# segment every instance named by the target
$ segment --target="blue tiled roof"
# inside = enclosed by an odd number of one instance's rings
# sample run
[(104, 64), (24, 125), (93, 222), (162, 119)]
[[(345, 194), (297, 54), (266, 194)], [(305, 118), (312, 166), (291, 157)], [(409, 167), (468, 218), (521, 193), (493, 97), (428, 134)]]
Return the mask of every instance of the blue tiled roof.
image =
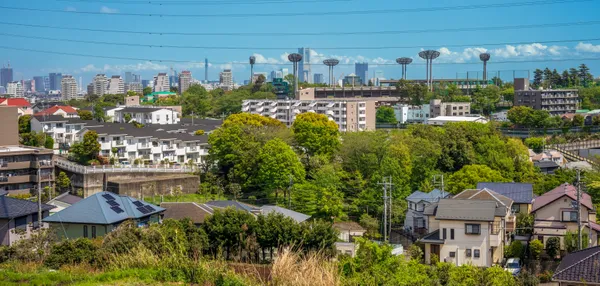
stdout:
[(413, 192), (412, 194), (407, 197), (407, 200), (412, 202), (417, 203), (421, 201), (426, 201), (430, 203), (436, 202), (443, 198), (445, 198), (449, 196), (449, 192), (444, 192), (438, 189), (434, 189), (434, 190), (428, 193), (417, 191)]
[[(27, 215), (37, 213), (38, 211), (38, 203), (26, 200), (8, 197), (5, 195), (0, 195), (0, 218), (5, 219), (10, 219)], [(53, 206), (42, 203), (42, 210), (47, 211), (55, 207)]]
[[(134, 219), (146, 217), (158, 213), (162, 212), (166, 209), (148, 203), (143, 201), (140, 201), (128, 196), (123, 196), (108, 192), (100, 192), (86, 198), (61, 211), (54, 214), (42, 220), (46, 222), (79, 223), (100, 224), (111, 224), (123, 221), (129, 219)], [(154, 211), (140, 211), (135, 203), (145, 206), (153, 207)], [(109, 205), (107, 198), (112, 198), (114, 202)], [(121, 211), (115, 211), (112, 207), (117, 206)]]
[(528, 183), (497, 183), (485, 182), (481, 182), (477, 184), (477, 189), (482, 189), (486, 188), (500, 194), (505, 196), (511, 199), (516, 203), (523, 204), (531, 204), (533, 197), (533, 188), (532, 184)]

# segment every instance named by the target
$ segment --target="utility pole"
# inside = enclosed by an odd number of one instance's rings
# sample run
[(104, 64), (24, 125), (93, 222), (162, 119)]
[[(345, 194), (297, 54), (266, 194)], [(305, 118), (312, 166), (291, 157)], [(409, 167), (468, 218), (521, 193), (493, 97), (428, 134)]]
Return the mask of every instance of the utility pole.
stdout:
[(42, 224), (42, 211), (41, 198), (42, 200), (41, 191), (42, 193), (41, 186), (41, 169), (39, 164), (39, 158), (37, 158), (37, 170), (38, 190), (38, 228), (42, 229), (41, 228)]
[(384, 241), (387, 241), (387, 188), (386, 179), (384, 178), (383, 186), (384, 196), (383, 194), (384, 204), (384, 216), (383, 229)]
[(289, 178), (290, 181), (289, 182), (288, 193), (287, 191), (288, 195), (288, 208), (291, 208), (291, 192), (294, 181), (293, 183), (293, 177), (290, 173)]
[[(391, 237), (392, 219), (392, 177), (383, 177), (383, 182), (378, 184), (383, 185), (384, 215), (383, 213), (383, 233), (384, 241), (388, 241), (388, 233)], [(389, 218), (389, 225), (388, 222), (388, 216)]]
[(582, 250), (582, 241), (581, 222), (581, 184), (580, 171), (581, 170), (577, 169), (577, 213), (578, 233), (578, 250)]

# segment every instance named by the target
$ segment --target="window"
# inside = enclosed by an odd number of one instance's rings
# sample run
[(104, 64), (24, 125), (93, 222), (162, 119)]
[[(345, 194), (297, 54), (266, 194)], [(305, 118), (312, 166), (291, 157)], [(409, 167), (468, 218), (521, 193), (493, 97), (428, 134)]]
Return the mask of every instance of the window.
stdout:
[(83, 237), (88, 238), (88, 227), (89, 226), (85, 225), (83, 227)]
[(442, 233), (443, 231), (443, 239), (445, 240), (447, 237), (446, 232), (446, 228), (443, 228)]
[(57, 123), (56, 126), (58, 128), (62, 128), (63, 127), (63, 123)]
[(511, 208), (512, 212), (515, 213), (519, 213), (520, 211), (520, 205), (518, 204), (513, 204)]
[(480, 234), (480, 224), (465, 224), (465, 234)]
[(473, 254), (474, 258), (480, 258), (480, 250), (478, 249), (474, 249)]
[(454, 240), (454, 229), (450, 229), (450, 239), (453, 240)]
[(20, 229), (25, 229), (27, 224), (27, 216), (23, 216), (21, 217), (15, 218), (15, 228)]
[(456, 257), (456, 252), (449, 252), (449, 256), (452, 258)]
[(92, 226), (91, 228), (92, 232), (92, 238), (96, 238), (96, 226)]
[(471, 257), (472, 252), (471, 249), (466, 249), (466, 257)]
[(577, 217), (578, 215), (576, 211), (563, 211), (562, 214), (562, 221), (572, 222), (577, 221)]

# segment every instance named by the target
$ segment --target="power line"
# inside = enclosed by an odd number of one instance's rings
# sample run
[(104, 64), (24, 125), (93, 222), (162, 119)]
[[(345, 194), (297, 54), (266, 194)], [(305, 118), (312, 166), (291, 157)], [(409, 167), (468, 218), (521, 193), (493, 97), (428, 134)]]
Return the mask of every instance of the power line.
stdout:
[(113, 4), (131, 4), (154, 5), (158, 6), (177, 5), (207, 5), (205, 6), (214, 5), (242, 5), (246, 4), (250, 5), (263, 4), (292, 4), (315, 3), (345, 2), (350, 2), (355, 0), (258, 0), (250, 2), (248, 1), (241, 1), (237, 0), (231, 1), (224, 0), (218, 1), (161, 1), (131, 0), (59, 0), (55, 1), (62, 2), (94, 3)]
[[(125, 57), (107, 56), (87, 54), (74, 53), (51, 51), (22, 48), (17, 48), (5, 46), (0, 46), (1, 49), (20, 51), (41, 53), (61, 55), (109, 59), (141, 61), (168, 63), (188, 63), (203, 64), (204, 61), (177, 60), (161, 59), (153, 59), (143, 58)], [(600, 60), (600, 58), (566, 58), (562, 59), (543, 59), (520, 61), (497, 61), (493, 64), (520, 64), (524, 63), (557, 62), (584, 61), (593, 61)], [(480, 65), (480, 62), (467, 62), (459, 63), (445, 62), (435, 63), (436, 66), (441, 65)], [(212, 64), (250, 65), (248, 62), (212, 62)], [(271, 65), (284, 66), (291, 65), (291, 63), (283, 63), (280, 62), (276, 63), (254, 63), (257, 65)], [(395, 63), (369, 63), (373, 65), (384, 66), (399, 66)], [(354, 66), (354, 63), (345, 63), (338, 65)], [(425, 65), (425, 63), (415, 63), (411, 65)]]
[(275, 17), (310, 16), (331, 16), (354, 15), (392, 14), (443, 11), (471, 10), (478, 9), (505, 8), (510, 8), (528, 6), (545, 5), (571, 3), (591, 2), (597, 0), (549, 0), (545, 1), (535, 1), (521, 2), (501, 3), (485, 4), (459, 5), (431, 7), (393, 9), (365, 10), (343, 11), (307, 12), (286, 12), (264, 13), (246, 13), (214, 14), (164, 14), (142, 13), (107, 13), (99, 11), (78, 11), (21, 7), (0, 6), (0, 9), (11, 10), (37, 12), (44, 12), (91, 15), (128, 16), (153, 17), (173, 17), (182, 18), (180, 17), (195, 18), (199, 17), (203, 18), (214, 17), (222, 18), (226, 17), (237, 18)]
[[(251, 47), (229, 46), (200, 46), (178, 45), (159, 45), (132, 43), (124, 43), (101, 41), (92, 41), (72, 39), (49, 37), (34, 36), (22, 34), (0, 33), (1, 36), (5, 36), (21, 38), (34, 39), (75, 43), (97, 44), (104, 45), (127, 46), (136, 47), (159, 48), (190, 49), (219, 50), (291, 50), (296, 49), (293, 47)], [(372, 50), (395, 49), (409, 49), (429, 47), (460, 47), (483, 46), (493, 46), (516, 45), (536, 43), (543, 43), (547, 44), (552, 43), (585, 42), (600, 41), (600, 38), (590, 38), (586, 39), (576, 39), (558, 40), (538, 41), (516, 42), (486, 43), (473, 44), (435, 45), (403, 46), (355, 47), (341, 46), (343, 47), (313, 47), (313, 49), (326, 50)]]
[(202, 32), (164, 32), (142, 31), (120, 30), (101, 29), (68, 27), (29, 24), (6, 22), (0, 22), (0, 25), (5, 25), (29, 27), (55, 29), (76, 31), (132, 34), (157, 35), (207, 36), (265, 36), (269, 37), (278, 36), (333, 36), (356, 35), (387, 35), (398, 34), (431, 33), (458, 32), (481, 31), (491, 31), (521, 29), (540, 28), (563, 27), (594, 25), (600, 24), (600, 21), (581, 21), (579, 22), (556, 23), (536, 24), (510, 25), (504, 26), (478, 27), (451, 28), (443, 29), (400, 30), (374, 31), (350, 31), (328, 32), (259, 32), (222, 32), (218, 33)]

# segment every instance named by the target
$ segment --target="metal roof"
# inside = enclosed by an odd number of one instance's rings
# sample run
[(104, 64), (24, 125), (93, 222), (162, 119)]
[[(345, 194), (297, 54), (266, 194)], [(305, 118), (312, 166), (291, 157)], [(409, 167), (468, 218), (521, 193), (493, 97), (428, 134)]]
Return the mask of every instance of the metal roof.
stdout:
[(273, 213), (278, 213), (290, 218), (294, 219), (296, 222), (300, 223), (305, 221), (309, 219), (310, 217), (311, 216), (307, 215), (287, 209), (282, 207), (269, 205), (265, 205), (261, 207), (263, 214), (268, 215), (266, 214)]
[(511, 199), (516, 203), (523, 204), (531, 204), (533, 197), (533, 188), (532, 184), (528, 183), (503, 183), (485, 182), (481, 182), (477, 184), (477, 189), (482, 189), (486, 188)]
[(437, 189), (434, 189), (434, 190), (428, 193), (417, 191), (414, 192), (406, 198), (409, 201), (417, 203), (421, 201), (426, 201), (430, 203), (436, 202), (440, 199), (448, 197), (450, 194)]
[(436, 215), (436, 219), (443, 220), (454, 220), (477, 221), (494, 221), (496, 214), (496, 208), (498, 203), (494, 201), (489, 201), (485, 200), (477, 201), (466, 199), (442, 199), (438, 204)]

